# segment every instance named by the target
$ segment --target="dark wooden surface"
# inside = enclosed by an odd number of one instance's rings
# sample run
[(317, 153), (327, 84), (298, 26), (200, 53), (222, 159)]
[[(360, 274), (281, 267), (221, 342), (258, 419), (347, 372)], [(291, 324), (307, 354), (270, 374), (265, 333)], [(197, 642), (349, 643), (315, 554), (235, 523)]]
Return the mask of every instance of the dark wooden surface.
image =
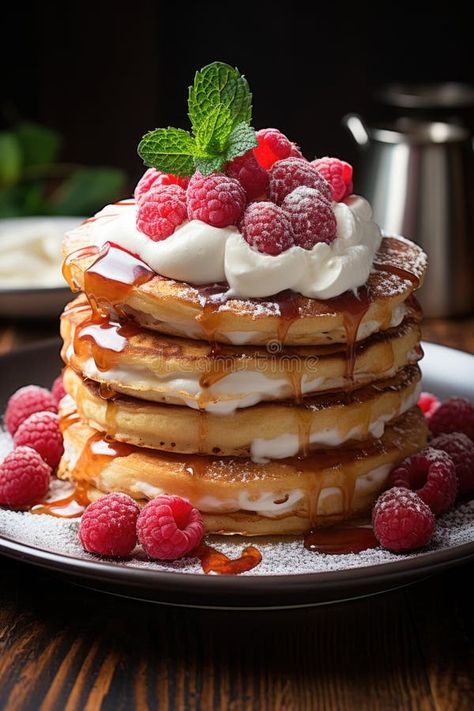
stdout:
[[(312, 609), (262, 612), (234, 612), (175, 609), (111, 597), (69, 584), (48, 573), (2, 558), (0, 562), (0, 710), (5, 711), (187, 711), (195, 710), (256, 711), (472, 711), (474, 707), (474, 630), (472, 582), (474, 565), (466, 565), (407, 588), (367, 599)], [(451, 321), (433, 320), (425, 325), (424, 338), (474, 352), (474, 318)], [(55, 325), (4, 324), (0, 324), (0, 350), (8, 350), (16, 345), (55, 333)]]

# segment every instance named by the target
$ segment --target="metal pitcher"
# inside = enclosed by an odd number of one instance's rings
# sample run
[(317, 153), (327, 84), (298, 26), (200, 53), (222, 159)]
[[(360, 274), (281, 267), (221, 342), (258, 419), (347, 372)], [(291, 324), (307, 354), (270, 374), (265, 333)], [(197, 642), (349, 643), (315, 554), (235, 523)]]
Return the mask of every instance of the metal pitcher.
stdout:
[(474, 310), (474, 285), (473, 154), (470, 130), (455, 124), (404, 119), (383, 126), (367, 127), (358, 115), (350, 114), (343, 121), (361, 149), (360, 167), (356, 177), (356, 191), (368, 199), (372, 205), (375, 219), (385, 232), (404, 235), (421, 245), (429, 256), (429, 268), (425, 284), (419, 293), (426, 316), (448, 316), (469, 313)]

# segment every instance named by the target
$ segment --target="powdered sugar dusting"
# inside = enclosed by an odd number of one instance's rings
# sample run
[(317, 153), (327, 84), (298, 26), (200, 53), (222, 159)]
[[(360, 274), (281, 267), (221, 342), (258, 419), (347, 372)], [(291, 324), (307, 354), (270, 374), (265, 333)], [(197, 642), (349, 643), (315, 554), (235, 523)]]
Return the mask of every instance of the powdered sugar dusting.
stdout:
[[(254, 539), (239, 537), (207, 537), (209, 542), (231, 558), (239, 556), (246, 545), (256, 545), (262, 554), (262, 564), (243, 575), (295, 575), (305, 573), (319, 573), (357, 568), (414, 558), (427, 552), (443, 550), (474, 541), (474, 500), (456, 508), (438, 520), (435, 534), (430, 545), (420, 553), (397, 555), (379, 548), (367, 550), (357, 554), (331, 555), (314, 553), (304, 548), (301, 538)], [(47, 515), (35, 515), (4, 510), (0, 510), (0, 535), (24, 544), (68, 556), (78, 557), (84, 560), (97, 560), (97, 558), (83, 551), (77, 537), (78, 521), (54, 518)], [(141, 550), (137, 549), (132, 560), (113, 561), (113, 564), (129, 568), (137, 568), (171, 572), (203, 574), (199, 561), (191, 557), (174, 562), (166, 561), (162, 562), (148, 561)]]
[[(293, 537), (246, 538), (238, 536), (232, 537), (207, 537), (209, 542), (231, 558), (240, 556), (244, 546), (255, 545), (262, 552), (262, 563), (243, 575), (256, 576), (281, 575), (295, 575), (305, 573), (318, 573), (359, 568), (417, 557), (428, 552), (444, 550), (474, 541), (474, 499), (457, 507), (437, 520), (436, 530), (430, 545), (421, 552), (409, 554), (393, 554), (380, 548), (367, 550), (357, 554), (331, 555), (314, 553), (305, 549), (301, 538)], [(36, 515), (0, 509), (0, 536), (40, 549), (85, 560), (98, 560), (93, 556), (83, 551), (77, 537), (78, 520), (59, 519), (46, 515)], [(140, 568), (158, 572), (163, 571), (181, 573), (204, 574), (197, 558), (187, 558), (173, 562), (162, 562), (148, 561), (141, 550), (137, 549), (132, 560), (113, 561), (114, 565), (130, 568)], [(11, 447), (11, 438), (7, 435), (0, 435), (0, 460)]]

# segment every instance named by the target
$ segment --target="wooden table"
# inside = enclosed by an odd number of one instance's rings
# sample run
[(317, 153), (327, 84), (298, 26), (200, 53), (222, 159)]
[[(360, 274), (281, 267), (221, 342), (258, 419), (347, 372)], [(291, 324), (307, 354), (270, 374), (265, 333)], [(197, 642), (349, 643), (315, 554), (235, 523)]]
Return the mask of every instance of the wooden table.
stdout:
[[(253, 711), (470, 711), (474, 708), (474, 606), (470, 574), (474, 574), (474, 565), (466, 565), (400, 590), (376, 597), (332, 606), (298, 610), (259, 612), (205, 611), (168, 608), (103, 595), (62, 582), (52, 575), (6, 559), (0, 559), (0, 711), (185, 711), (198, 710)], [(474, 318), (451, 321), (433, 320), (425, 325), (424, 338), (474, 352)], [(55, 325), (29, 327), (12, 324), (0, 324), (0, 348), (6, 350), (25, 341), (54, 333)]]

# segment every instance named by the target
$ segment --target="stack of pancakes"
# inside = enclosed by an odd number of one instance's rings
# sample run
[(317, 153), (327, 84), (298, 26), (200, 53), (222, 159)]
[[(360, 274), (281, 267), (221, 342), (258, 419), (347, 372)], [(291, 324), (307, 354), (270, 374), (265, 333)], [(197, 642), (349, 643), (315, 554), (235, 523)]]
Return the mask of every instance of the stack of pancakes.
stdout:
[(426, 444), (426, 426), (416, 405), (420, 380), (420, 310), (412, 293), (422, 282), (426, 265), (424, 252), (404, 238), (384, 237), (367, 284), (359, 289), (322, 302), (287, 291), (270, 298), (241, 300), (226, 297), (226, 284), (198, 288), (161, 277), (129, 252), (108, 243), (101, 248), (89, 244), (87, 224), (65, 238), (65, 273), (72, 290), (84, 292), (66, 307), (61, 322), (67, 398), (63, 399), (61, 417), (66, 447), (58, 475), (75, 481), (91, 500), (110, 491), (123, 491), (143, 502), (162, 493), (182, 495), (201, 510), (208, 532), (256, 534), (298, 534), (316, 526), (328, 525), (367, 510), (384, 486), (392, 466)]

